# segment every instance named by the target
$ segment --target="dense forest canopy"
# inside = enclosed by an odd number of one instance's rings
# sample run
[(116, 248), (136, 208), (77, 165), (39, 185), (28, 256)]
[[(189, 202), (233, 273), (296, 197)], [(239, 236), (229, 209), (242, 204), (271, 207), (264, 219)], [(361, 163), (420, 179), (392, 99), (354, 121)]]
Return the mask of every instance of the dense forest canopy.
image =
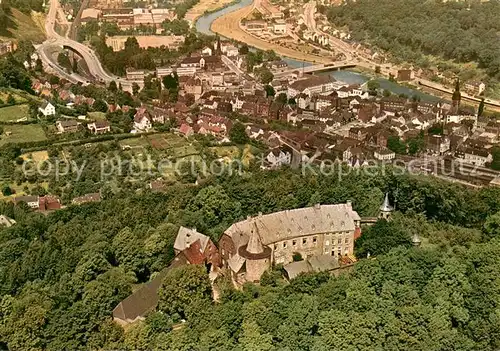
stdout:
[[(16, 219), (17, 225), (0, 230), (0, 344), (14, 350), (114, 349), (137, 350), (321, 350), (338, 348), (435, 350), (450, 349), (475, 349), (492, 350), (500, 346), (499, 274), (500, 234), (500, 189), (471, 189), (431, 178), (400, 175), (373, 176), (352, 174), (342, 179), (318, 175), (303, 176), (293, 169), (205, 179), (201, 185), (175, 185), (160, 193), (121, 192), (100, 203), (69, 207), (46, 216), (31, 212), (26, 206), (0, 202), (0, 213)], [(247, 216), (322, 203), (339, 203), (350, 199), (363, 217), (377, 214), (384, 193), (389, 190), (400, 211), (391, 223), (381, 223), (369, 230), (358, 251), (379, 254), (376, 260), (363, 260), (349, 276), (333, 278), (321, 274), (297, 278), (288, 286), (277, 270), (266, 275), (260, 288), (249, 284), (242, 293), (231, 289), (223, 277), (217, 283), (222, 293), (222, 302), (215, 305), (208, 296), (205, 277), (193, 268), (184, 268), (186, 273), (174, 273), (165, 280), (189, 279), (163, 289), (159, 311), (126, 332), (110, 321), (112, 309), (133, 290), (134, 284), (144, 282), (167, 265), (173, 256), (173, 244), (179, 225), (195, 227), (217, 240), (230, 224)], [(428, 247), (420, 249), (409, 248), (408, 239), (416, 231), (428, 241)], [(392, 248), (379, 240), (395, 231), (399, 232)], [(200, 287), (192, 300), (181, 288)], [(171, 329), (179, 320), (180, 315), (188, 321), (180, 328)]]
[(355, 40), (367, 41), (382, 49), (390, 52), (397, 58), (410, 61), (415, 61), (421, 58), (422, 54), (434, 55), (463, 62), (475, 61), (492, 77), (500, 80), (500, 2), (495, 0), (483, 3), (467, 1), (450, 2), (411, 0), (358, 0), (348, 2), (342, 6), (328, 8), (327, 15), (329, 20), (339, 26), (348, 26)]

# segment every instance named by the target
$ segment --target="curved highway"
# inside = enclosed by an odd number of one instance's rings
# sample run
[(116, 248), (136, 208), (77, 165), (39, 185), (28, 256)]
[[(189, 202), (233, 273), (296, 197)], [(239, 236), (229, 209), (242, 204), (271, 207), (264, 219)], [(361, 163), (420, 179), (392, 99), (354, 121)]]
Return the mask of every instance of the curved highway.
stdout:
[(74, 83), (88, 83), (86, 79), (80, 75), (68, 73), (63, 67), (59, 66), (56, 60), (50, 55), (50, 48), (56, 46), (70, 48), (79, 54), (85, 61), (90, 73), (96, 80), (107, 84), (114, 80), (117, 84), (121, 83), (123, 87), (130, 87), (132, 82), (117, 76), (112, 75), (106, 72), (102, 66), (95, 52), (83, 44), (60, 35), (55, 30), (55, 26), (57, 14), (60, 10), (59, 0), (51, 0), (50, 6), (45, 25), (46, 32), (48, 39), (37, 48), (42, 60), (60, 76)]

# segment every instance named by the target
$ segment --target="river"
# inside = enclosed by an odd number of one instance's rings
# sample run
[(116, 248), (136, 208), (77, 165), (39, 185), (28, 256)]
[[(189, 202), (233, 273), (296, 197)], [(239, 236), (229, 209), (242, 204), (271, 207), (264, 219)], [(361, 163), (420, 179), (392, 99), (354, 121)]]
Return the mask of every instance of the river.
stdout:
[[(251, 4), (253, 0), (241, 0), (240, 2), (229, 6), (213, 13), (202, 16), (196, 21), (196, 29), (200, 32), (209, 35), (215, 34), (210, 29), (212, 22), (219, 17)], [(433, 102), (441, 100), (439, 97), (433, 96), (422, 92), (396, 83), (383, 78), (375, 78), (379, 83), (381, 89), (387, 90), (396, 95), (404, 94), (410, 97), (417, 95), (421, 100), (426, 101)], [(349, 70), (341, 70), (327, 73), (337, 80), (350, 84), (362, 84), (371, 79), (373, 79), (370, 76), (357, 72)], [(303, 66), (307, 66), (313, 64), (311, 63), (299, 61), (293, 59), (285, 58), (284, 59), (290, 67), (295, 67), (299, 68)]]

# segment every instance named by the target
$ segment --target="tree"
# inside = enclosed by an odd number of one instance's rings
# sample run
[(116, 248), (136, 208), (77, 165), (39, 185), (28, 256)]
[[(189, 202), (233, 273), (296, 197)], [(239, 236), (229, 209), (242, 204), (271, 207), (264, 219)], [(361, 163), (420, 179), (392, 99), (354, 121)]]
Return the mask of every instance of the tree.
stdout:
[(244, 125), (240, 122), (238, 121), (233, 124), (233, 125), (229, 132), (229, 137), (232, 142), (239, 145), (245, 144), (249, 142), (250, 140), (247, 134), (246, 133), (246, 129)]
[(134, 83), (136, 82), (132, 83), (132, 91), (134, 96), (138, 96), (136, 95), (138, 94), (140, 90), (140, 86), (136, 83)]
[(388, 97), (392, 95), (390, 91), (386, 89), (383, 90), (383, 95), (384, 97)]
[(377, 65), (375, 68), (375, 72), (376, 74), (380, 74), (381, 72), (381, 67)]
[(500, 147), (497, 146), (493, 148), (492, 153), (492, 158), (491, 168), (495, 170), (500, 170)]
[(398, 154), (406, 154), (406, 145), (402, 142), (398, 136), (390, 136), (388, 139), (387, 143), (387, 147), (392, 151), (393, 151)]
[(39, 72), (43, 72), (43, 63), (41, 59), (39, 57), (36, 61), (35, 66), (35, 71)]
[(16, 100), (12, 94), (9, 94), (7, 100), (7, 104), (12, 105), (16, 104)]
[(158, 309), (170, 316), (177, 314), (184, 318), (187, 317), (185, 313), (190, 304), (197, 303), (201, 301), (211, 301), (212, 290), (209, 278), (204, 266), (196, 265), (188, 265), (170, 270), (165, 277), (159, 290), (159, 298)]
[(274, 78), (274, 76), (272, 72), (266, 67), (261, 67), (256, 73), (257, 76), (259, 77), (262, 84), (269, 84)]
[(72, 68), (72, 65), (69, 58), (65, 53), (62, 52), (58, 54), (57, 61), (59, 65), (69, 70), (73, 69)]
[(249, 48), (247, 44), (243, 44), (239, 49), (239, 51), (238, 49), (240, 55), (244, 55), (248, 54), (249, 50)]
[(377, 91), (380, 87), (380, 83), (376, 80), (370, 80), (367, 82), (367, 86), (369, 91), (371, 95), (376, 95)]
[(372, 226), (364, 230), (360, 238), (357, 239), (355, 243), (355, 252), (358, 257), (366, 257), (368, 253), (372, 255), (377, 255), (384, 254), (390, 251), (390, 250), (399, 246), (410, 247), (413, 245), (410, 237), (397, 223), (380, 219)]
[(478, 113), (477, 111), (478, 117), (479, 117), (483, 115), (485, 103), (485, 99), (483, 98), (482, 98), (478, 108)]
[(282, 104), (286, 104), (287, 102), (287, 95), (285, 93), (281, 93), (276, 96), (276, 101)]
[(267, 84), (268, 85), (265, 85), (264, 89), (266, 93), (266, 96), (271, 97), (275, 96), (275, 91), (273, 87), (271, 85)]
[(115, 93), (119, 90), (118, 89), (117, 85), (115, 81), (111, 81), (109, 84), (108, 88), (110, 92)]
[(95, 111), (102, 112), (106, 112), (108, 109), (108, 107), (105, 101), (101, 99), (96, 99), (93, 104), (92, 107)]
[(13, 190), (11, 189), (9, 185), (4, 185), (2, 188), (2, 194), (5, 196), (9, 196), (13, 194)]

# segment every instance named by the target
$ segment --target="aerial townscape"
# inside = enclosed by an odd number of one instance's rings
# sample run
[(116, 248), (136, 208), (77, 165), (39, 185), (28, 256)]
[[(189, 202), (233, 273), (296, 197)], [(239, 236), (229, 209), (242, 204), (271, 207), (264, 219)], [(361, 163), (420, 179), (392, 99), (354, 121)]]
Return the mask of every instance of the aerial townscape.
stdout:
[(500, 76), (500, 0), (169, 0), (0, 0), (0, 350), (228, 350), (249, 351), (308, 350), (500, 350)]

